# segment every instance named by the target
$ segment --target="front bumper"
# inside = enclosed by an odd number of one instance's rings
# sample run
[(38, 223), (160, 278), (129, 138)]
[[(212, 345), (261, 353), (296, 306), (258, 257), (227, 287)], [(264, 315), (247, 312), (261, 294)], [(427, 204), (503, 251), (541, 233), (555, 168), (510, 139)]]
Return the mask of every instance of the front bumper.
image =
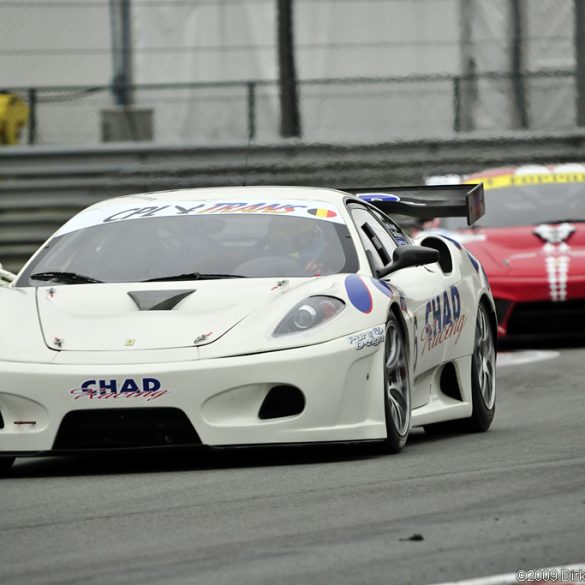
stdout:
[[(0, 454), (28, 455), (52, 452), (63, 420), (69, 413), (85, 411), (110, 411), (120, 409), (175, 409), (185, 414), (203, 445), (216, 446), (363, 440), (384, 438), (385, 434), (382, 382), (383, 364), (383, 344), (357, 351), (345, 337), (322, 344), (300, 348), (238, 357), (164, 363), (112, 365), (77, 365), (0, 362), (0, 411), (4, 424), (0, 431)], [(261, 420), (257, 414), (270, 389), (278, 385), (291, 385), (301, 390), (305, 400), (304, 410), (298, 415)]]
[(490, 277), (489, 279), (498, 315), (498, 333), (500, 338), (511, 339), (522, 339), (566, 337), (585, 337), (585, 329), (582, 324), (585, 323), (585, 275), (579, 276), (572, 275), (567, 283), (551, 283), (542, 277), (526, 278), (502, 278)]

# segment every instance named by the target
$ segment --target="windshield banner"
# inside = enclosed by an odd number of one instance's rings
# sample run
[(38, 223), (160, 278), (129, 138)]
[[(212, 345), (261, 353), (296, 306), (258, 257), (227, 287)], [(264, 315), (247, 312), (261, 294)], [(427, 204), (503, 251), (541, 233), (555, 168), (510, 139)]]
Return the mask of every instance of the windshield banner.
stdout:
[(156, 217), (212, 215), (246, 214), (277, 215), (293, 216), (332, 222), (341, 224), (345, 223), (342, 217), (336, 208), (328, 202), (319, 201), (287, 200), (274, 200), (270, 199), (246, 201), (229, 199), (231, 200), (196, 201), (173, 201), (169, 202), (159, 201), (154, 204), (144, 205), (143, 200), (105, 207), (94, 207), (80, 213), (67, 222), (55, 235), (59, 236), (92, 226), (114, 223), (131, 220), (146, 219)]

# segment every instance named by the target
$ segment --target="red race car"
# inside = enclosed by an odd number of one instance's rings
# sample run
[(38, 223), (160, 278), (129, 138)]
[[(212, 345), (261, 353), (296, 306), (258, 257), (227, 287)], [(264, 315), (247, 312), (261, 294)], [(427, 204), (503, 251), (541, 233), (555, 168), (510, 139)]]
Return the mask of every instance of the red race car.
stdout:
[(585, 339), (585, 164), (565, 164), (561, 165), (536, 165), (491, 169), (465, 176), (432, 177), (426, 183), (447, 182), (483, 183), (485, 191), (486, 212), (479, 223), (470, 228), (462, 219), (440, 219), (426, 225), (426, 229), (438, 230), (462, 244), (479, 260), (487, 275), (492, 288), (498, 316), (498, 330), (500, 339), (527, 339), (556, 337)]

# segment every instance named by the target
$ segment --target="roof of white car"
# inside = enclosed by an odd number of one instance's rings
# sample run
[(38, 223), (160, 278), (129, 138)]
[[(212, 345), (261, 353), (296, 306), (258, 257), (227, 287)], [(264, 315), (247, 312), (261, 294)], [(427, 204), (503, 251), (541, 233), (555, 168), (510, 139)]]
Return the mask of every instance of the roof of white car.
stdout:
[(198, 188), (139, 193), (105, 200), (95, 204), (100, 207), (112, 205), (119, 205), (123, 201), (132, 201), (149, 202), (158, 201), (162, 202), (177, 201), (187, 201), (231, 199), (242, 197), (253, 199), (289, 199), (309, 201), (323, 201), (333, 203), (339, 203), (349, 194), (338, 190), (326, 188), (294, 186), (231, 186), (228, 187)]

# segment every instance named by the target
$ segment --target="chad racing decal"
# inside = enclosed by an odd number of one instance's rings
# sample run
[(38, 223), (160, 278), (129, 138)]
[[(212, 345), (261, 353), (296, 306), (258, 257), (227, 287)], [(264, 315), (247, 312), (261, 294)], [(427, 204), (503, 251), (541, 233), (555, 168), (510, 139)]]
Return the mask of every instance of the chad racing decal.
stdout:
[(359, 351), (367, 347), (375, 347), (379, 345), (384, 341), (385, 337), (384, 327), (379, 326), (351, 335), (347, 337), (348, 342), (358, 351)]
[(315, 202), (300, 200), (291, 201), (270, 199), (260, 200), (241, 200), (228, 199), (224, 200), (182, 201), (159, 202), (145, 206), (143, 202), (127, 202), (123, 205), (90, 208), (74, 217), (55, 234), (59, 236), (67, 233), (94, 226), (132, 220), (162, 217), (178, 217), (204, 215), (248, 214), (275, 215), (282, 215), (309, 218), (343, 224), (344, 220), (333, 205), (326, 202), (319, 202), (320, 207), (315, 209)]
[(421, 347), (421, 354), (430, 351), (440, 345), (448, 339), (453, 338), (453, 342), (457, 343), (461, 334), (467, 317), (461, 311), (461, 303), (459, 291), (456, 286), (452, 286), (449, 293), (445, 291), (442, 296), (438, 295), (433, 299), (427, 302), (425, 310), (425, 324), (420, 335)]
[(91, 379), (83, 381), (78, 388), (70, 389), (69, 394), (76, 400), (114, 400), (139, 399), (148, 402), (159, 399), (171, 393), (171, 390), (163, 389), (160, 380), (153, 378), (144, 378), (137, 380), (131, 378), (127, 378), (122, 380), (116, 379)]

